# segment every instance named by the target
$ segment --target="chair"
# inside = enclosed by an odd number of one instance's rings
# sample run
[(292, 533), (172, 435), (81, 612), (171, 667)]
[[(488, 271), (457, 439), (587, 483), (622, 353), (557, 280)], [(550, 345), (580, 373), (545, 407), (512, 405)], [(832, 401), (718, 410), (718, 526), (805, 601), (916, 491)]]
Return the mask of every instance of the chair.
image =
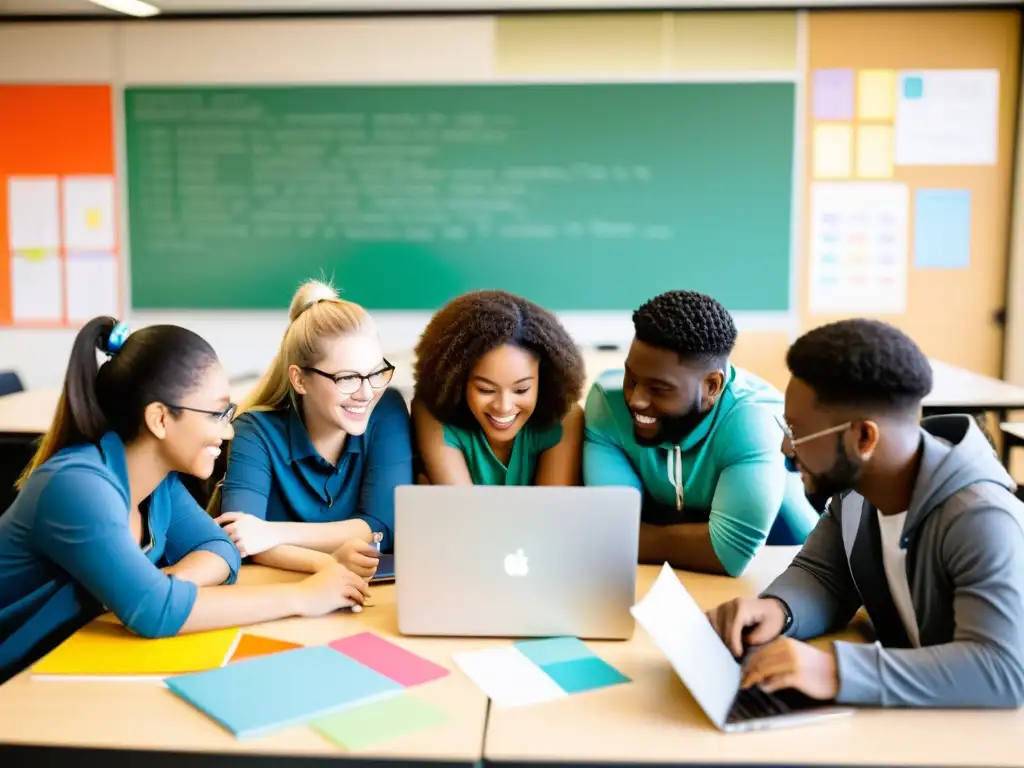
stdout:
[(17, 373), (13, 371), (2, 371), (0, 374), (0, 396), (11, 394), (23, 391), (24, 387)]

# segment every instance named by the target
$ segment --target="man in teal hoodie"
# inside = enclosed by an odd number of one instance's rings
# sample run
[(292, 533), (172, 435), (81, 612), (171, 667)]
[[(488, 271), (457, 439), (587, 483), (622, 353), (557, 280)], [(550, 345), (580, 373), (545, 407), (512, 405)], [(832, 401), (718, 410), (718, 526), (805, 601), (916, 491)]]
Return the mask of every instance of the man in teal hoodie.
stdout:
[(795, 473), (787, 471), (780, 453), (782, 394), (761, 379), (728, 363), (738, 333), (729, 312), (711, 297), (691, 291), (669, 291), (650, 300), (633, 313), (635, 335), (623, 371), (604, 373), (590, 391), (585, 408), (584, 479), (585, 485), (632, 486), (644, 494), (639, 552), (640, 563), (671, 563), (672, 567), (739, 576), (765, 542), (801, 544), (819, 518)]
[[(793, 687), (812, 697), (857, 705), (900, 707), (970, 707), (1015, 708), (1024, 704), (1024, 505), (1013, 495), (1014, 484), (974, 420), (965, 414), (921, 419), (922, 401), (932, 387), (929, 361), (911, 340), (895, 328), (876, 321), (848, 320), (814, 329), (796, 342), (787, 355), (792, 378), (786, 392), (787, 456), (799, 469), (808, 489), (836, 495), (790, 567), (757, 598), (734, 599), (709, 613), (712, 624), (737, 656), (754, 647), (745, 664), (744, 686), (758, 685), (767, 691)], [(872, 644), (835, 641), (824, 651), (799, 641), (844, 628), (863, 605), (879, 640)]]

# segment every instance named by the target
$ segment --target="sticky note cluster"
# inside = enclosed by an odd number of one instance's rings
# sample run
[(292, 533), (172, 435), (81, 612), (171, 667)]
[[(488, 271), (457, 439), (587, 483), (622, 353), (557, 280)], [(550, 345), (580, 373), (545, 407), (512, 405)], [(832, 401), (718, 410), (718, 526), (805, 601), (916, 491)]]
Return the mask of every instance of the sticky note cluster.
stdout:
[(307, 724), (333, 742), (351, 749), (443, 721), (447, 715), (424, 701), (404, 694), (411, 687), (444, 677), (450, 671), (367, 631), (323, 645), (287, 649), (287, 644), (248, 639), (243, 649), (247, 655), (215, 670), (167, 678), (166, 687), (241, 739), (261, 736), (293, 725)]
[(894, 149), (894, 109), (896, 101), (896, 73), (892, 70), (817, 69), (814, 73), (812, 84), (812, 106), (815, 123), (812, 134), (812, 162), (814, 178), (819, 180), (860, 179), (888, 179), (893, 177)]
[(629, 678), (590, 651), (584, 643), (575, 637), (558, 637), (536, 640), (518, 641), (509, 646), (457, 654), (452, 658), (462, 671), (480, 687), (496, 705), (506, 707), (522, 706), (553, 700), (575, 694), (629, 682)]

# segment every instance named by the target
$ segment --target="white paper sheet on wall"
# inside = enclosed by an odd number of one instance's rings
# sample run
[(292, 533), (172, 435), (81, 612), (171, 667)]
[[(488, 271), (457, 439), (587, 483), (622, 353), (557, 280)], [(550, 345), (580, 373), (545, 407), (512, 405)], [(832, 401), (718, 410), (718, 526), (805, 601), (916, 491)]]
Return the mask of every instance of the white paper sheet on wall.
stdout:
[(909, 193), (906, 184), (880, 182), (821, 182), (812, 185), (811, 206), (811, 253), (810, 312), (817, 314), (862, 313), (869, 314), (903, 313), (906, 309), (907, 295)]
[(111, 176), (70, 176), (63, 179), (63, 225), (64, 241), (66, 249), (109, 251), (114, 249), (116, 243), (114, 181)]
[(98, 315), (119, 316), (117, 257), (112, 253), (88, 253), (70, 252), (67, 258), (67, 305), (69, 322), (76, 323), (86, 321)]
[(895, 163), (904, 166), (994, 165), (997, 160), (999, 97), (999, 71), (994, 70), (926, 70), (904, 71), (899, 74), (898, 91), (895, 122)]
[(56, 251), (33, 250), (14, 253), (11, 261), (12, 279), (12, 314), (15, 323), (60, 323), (63, 319), (63, 269), (61, 259)]
[(58, 182), (56, 177), (8, 177), (8, 217), (9, 247), (11, 251), (50, 249), (59, 249), (60, 242)]

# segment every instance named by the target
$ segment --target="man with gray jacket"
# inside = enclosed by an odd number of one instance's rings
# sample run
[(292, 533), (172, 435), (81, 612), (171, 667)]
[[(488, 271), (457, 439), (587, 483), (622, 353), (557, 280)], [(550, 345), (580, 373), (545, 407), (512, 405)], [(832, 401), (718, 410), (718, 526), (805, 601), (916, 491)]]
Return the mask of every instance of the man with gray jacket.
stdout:
[[(786, 357), (792, 378), (786, 390), (783, 450), (791, 467), (800, 471), (807, 492), (831, 495), (829, 505), (791, 565), (757, 598), (742, 598), (720, 605), (707, 616), (737, 658), (750, 651), (744, 666), (743, 687), (758, 685), (767, 692), (792, 687), (814, 698), (864, 706), (1014, 708), (1024, 704), (1024, 506), (1013, 494), (1014, 485), (972, 417), (955, 415), (921, 419), (921, 403), (932, 387), (931, 365), (918, 347), (898, 329), (876, 321), (855, 318), (820, 327), (797, 339)], [(800, 640), (842, 630), (863, 605), (871, 620), (879, 642), (870, 644), (836, 641), (821, 651)]]

